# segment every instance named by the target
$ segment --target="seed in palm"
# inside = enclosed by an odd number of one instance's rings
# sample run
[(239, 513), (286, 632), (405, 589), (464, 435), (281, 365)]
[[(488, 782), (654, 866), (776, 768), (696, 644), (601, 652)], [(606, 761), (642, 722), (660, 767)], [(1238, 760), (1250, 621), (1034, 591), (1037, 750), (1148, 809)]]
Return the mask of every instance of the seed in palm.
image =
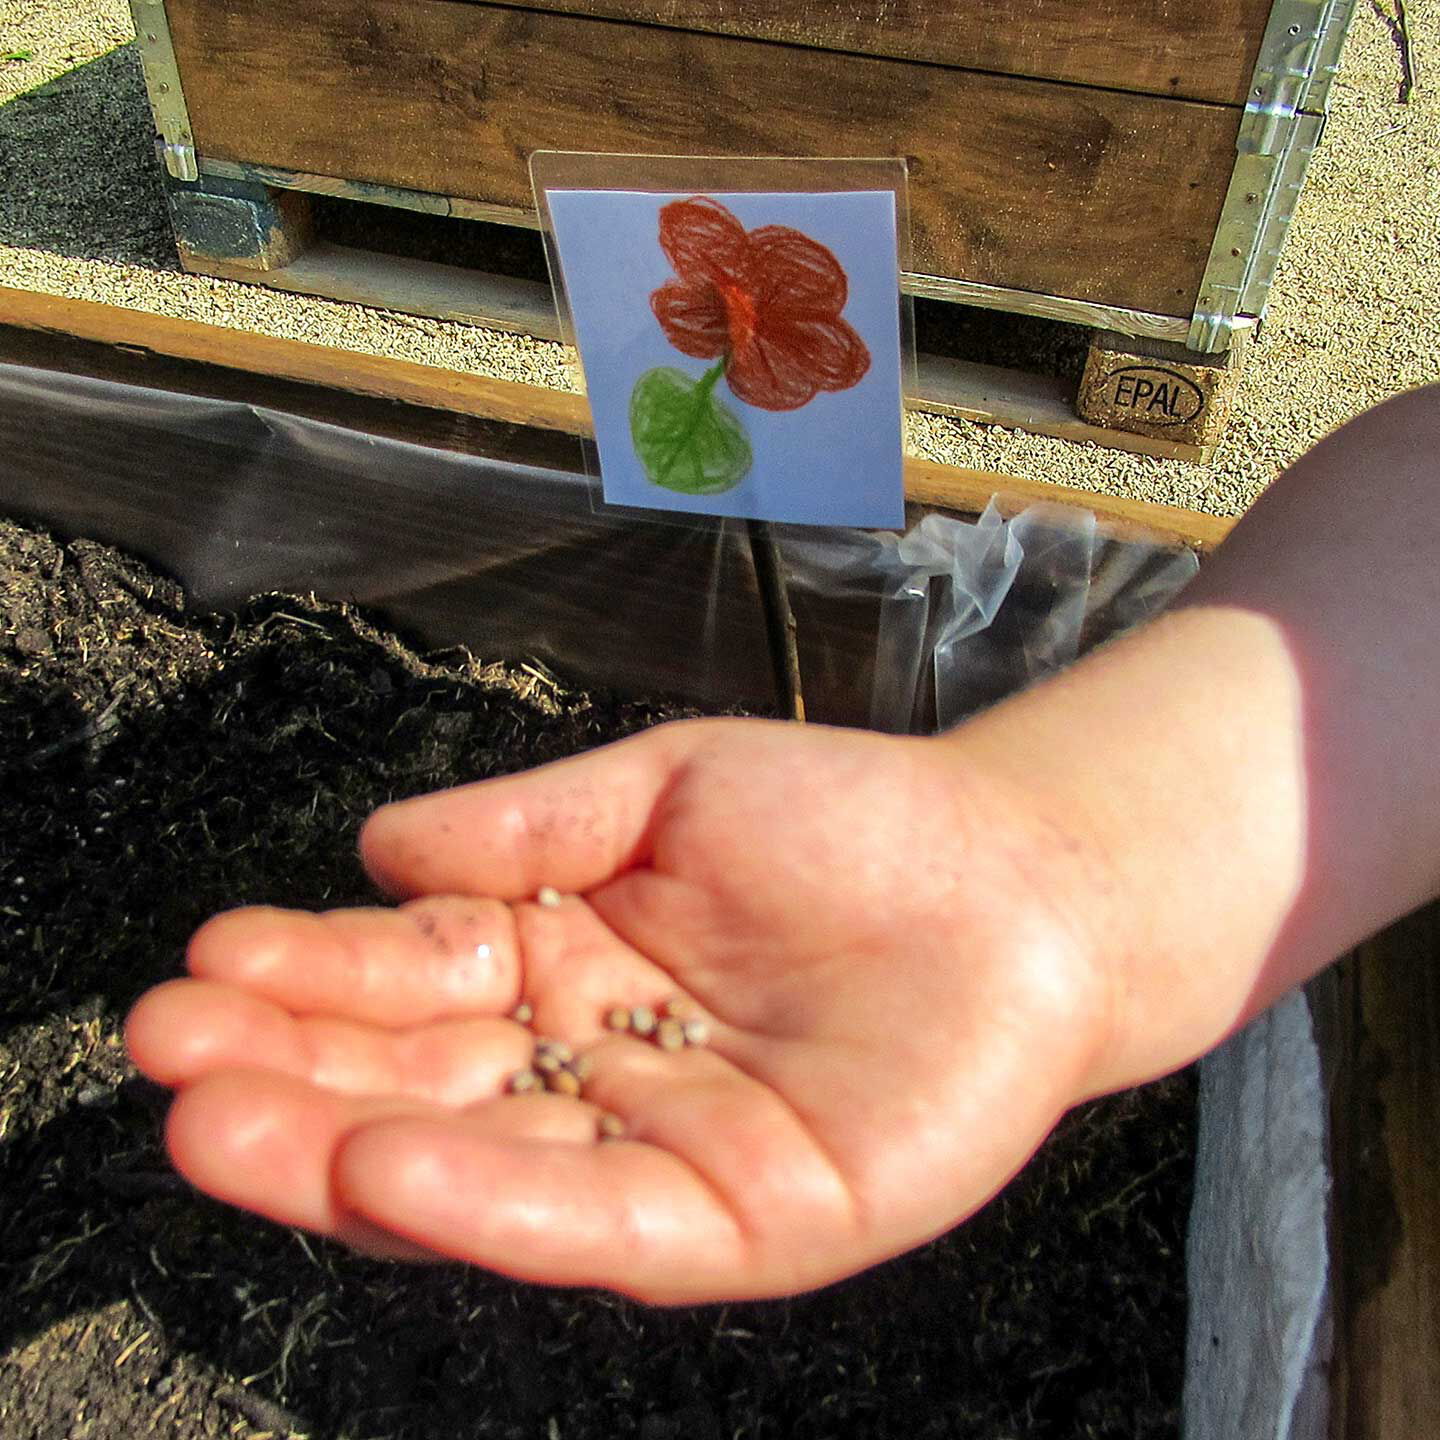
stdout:
[(534, 1017), (534, 1010), (532, 1005), (522, 1000), (511, 1010), (509, 1018), (518, 1023), (524, 1025), (530, 1024)]
[(624, 1121), (618, 1116), (609, 1112), (602, 1112), (597, 1121), (598, 1138), (603, 1141), (608, 1140), (617, 1140), (625, 1138), (627, 1131)]
[(545, 1088), (550, 1092), (572, 1097), (578, 1097), (581, 1090), (581, 1080), (571, 1069), (561, 1068), (552, 1073), (547, 1073), (545, 1077)]
[(614, 1031), (623, 1032), (629, 1030), (632, 1024), (632, 1012), (628, 1007), (614, 1006), (606, 1011), (604, 1021), (607, 1028)]
[(561, 1041), (542, 1037), (535, 1042), (533, 1065), (546, 1073), (552, 1073), (567, 1064), (573, 1057), (573, 1051), (569, 1045)]
[(686, 1043), (685, 1027), (679, 1020), (668, 1017), (659, 1021), (655, 1028), (654, 1039), (661, 1049), (672, 1052), (682, 1049)]
[(538, 1091), (544, 1087), (544, 1081), (541, 1075), (531, 1069), (525, 1069), (516, 1072), (510, 1076), (507, 1082), (507, 1090), (513, 1094), (519, 1094)]
[(697, 1047), (706, 1045), (710, 1037), (710, 1024), (702, 1018), (696, 1017), (681, 1021), (684, 1041), (687, 1046)]
[(633, 1008), (630, 1013), (630, 1028), (633, 1033), (646, 1038), (656, 1030), (657, 1018), (654, 1010), (648, 1006), (641, 1005)]
[(532, 1060), (532, 1067), (544, 1075), (554, 1075), (566, 1067), (570, 1059), (569, 1053), (563, 1054), (553, 1050), (537, 1048)]
[(538, 904), (544, 908), (551, 909), (558, 908), (562, 903), (563, 898), (559, 890), (549, 885), (543, 885), (538, 889), (536, 897)]

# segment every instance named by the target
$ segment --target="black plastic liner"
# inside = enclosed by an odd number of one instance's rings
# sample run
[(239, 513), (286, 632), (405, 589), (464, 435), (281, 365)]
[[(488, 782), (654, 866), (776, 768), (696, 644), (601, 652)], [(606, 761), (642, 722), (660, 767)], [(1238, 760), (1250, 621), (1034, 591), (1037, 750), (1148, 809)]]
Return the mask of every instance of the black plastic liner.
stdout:
[(116, 544), (179, 578), (197, 607), (220, 610), (272, 591), (309, 593), (369, 606), (432, 649), (461, 644), (488, 658), (536, 658), (584, 683), (712, 703), (771, 707), (775, 697), (763, 618), (744, 523), (708, 520), (655, 524), (594, 514), (586, 476), (432, 449), (259, 407), (0, 363), (0, 509), (51, 529)]
[[(427, 648), (464, 646), (483, 658), (540, 661), (580, 685), (764, 711), (778, 704), (764, 604), (744, 521), (596, 511), (576, 443), (574, 470), (437, 448), (264, 406), (0, 362), (0, 509), (61, 533), (117, 544), (180, 579), (198, 609), (226, 609), (268, 592), (299, 592), (364, 605)], [(910, 534), (775, 526), (795, 614), (806, 709), (812, 719), (907, 732), (946, 726), (1055, 668), (1164, 605), (1197, 568), (1190, 552), (1108, 535), (1089, 513), (1049, 504), (1004, 521), (994, 507), (975, 524), (914, 509)]]

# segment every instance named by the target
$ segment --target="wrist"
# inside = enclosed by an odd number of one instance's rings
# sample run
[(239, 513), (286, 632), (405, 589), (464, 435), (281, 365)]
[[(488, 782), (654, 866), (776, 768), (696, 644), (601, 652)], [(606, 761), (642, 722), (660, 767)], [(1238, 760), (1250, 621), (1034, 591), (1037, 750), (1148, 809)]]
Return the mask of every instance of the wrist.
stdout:
[(956, 759), (986, 776), (985, 788), (1004, 798), (1009, 834), (1022, 834), (1030, 888), (1058, 919), (1094, 976), (1099, 1033), (1084, 1092), (1093, 1095), (1153, 1078), (1194, 1060), (1302, 976), (1306, 937), (1297, 934), (1293, 911), (1304, 880), (1305, 830), (1302, 742), (1297, 724), (1298, 680), (1275, 628), (1261, 617), (1217, 608), (1172, 614), (942, 737)]

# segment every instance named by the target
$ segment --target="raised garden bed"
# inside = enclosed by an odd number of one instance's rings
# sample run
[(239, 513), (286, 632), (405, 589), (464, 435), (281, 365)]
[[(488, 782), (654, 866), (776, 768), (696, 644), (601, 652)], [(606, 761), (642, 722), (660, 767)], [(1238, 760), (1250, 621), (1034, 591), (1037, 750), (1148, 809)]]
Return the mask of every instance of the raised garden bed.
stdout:
[(158, 1144), (162, 1096), (134, 1078), (119, 1046), (119, 1019), (140, 990), (175, 971), (186, 934), (212, 910), (248, 900), (320, 907), (370, 898), (352, 851), (356, 825), (379, 801), (538, 763), (682, 713), (675, 706), (565, 690), (538, 668), (484, 666), (460, 652), (426, 658), (351, 609), (296, 597), (259, 599), (232, 617), (188, 613), (179, 586), (113, 549), (0, 522), (0, 746), (7, 825), (0, 851), (0, 1074), (5, 1075), (0, 1302), (0, 1434), (41, 1440), (162, 1434), (184, 1440), (297, 1432), (326, 1440), (416, 1437), (710, 1437), (1171, 1436), (1177, 1433), (1185, 1311), (1184, 1240), (1192, 1164), (1194, 1089), (1188, 1075), (1084, 1107), (1064, 1122), (1033, 1164), (972, 1222), (929, 1246), (833, 1289), (789, 1302), (659, 1311), (597, 1293), (539, 1290), (460, 1268), (412, 1269), (371, 1262), (200, 1198), (170, 1174)]

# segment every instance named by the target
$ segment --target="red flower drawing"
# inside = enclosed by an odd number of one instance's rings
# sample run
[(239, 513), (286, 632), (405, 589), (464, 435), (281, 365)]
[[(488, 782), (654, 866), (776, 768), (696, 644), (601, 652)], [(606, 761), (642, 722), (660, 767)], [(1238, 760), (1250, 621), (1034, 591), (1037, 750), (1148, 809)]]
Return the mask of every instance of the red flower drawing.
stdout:
[(710, 197), (696, 197), (667, 204), (660, 211), (660, 243), (677, 276), (651, 294), (651, 307), (671, 344), (686, 355), (706, 359), (728, 357), (723, 376), (738, 399), (770, 412), (798, 409), (822, 391), (841, 391), (856, 385), (868, 371), (871, 357), (862, 339), (841, 316), (849, 292), (845, 271), (827, 248), (794, 228), (770, 224), (748, 232), (727, 208)]

